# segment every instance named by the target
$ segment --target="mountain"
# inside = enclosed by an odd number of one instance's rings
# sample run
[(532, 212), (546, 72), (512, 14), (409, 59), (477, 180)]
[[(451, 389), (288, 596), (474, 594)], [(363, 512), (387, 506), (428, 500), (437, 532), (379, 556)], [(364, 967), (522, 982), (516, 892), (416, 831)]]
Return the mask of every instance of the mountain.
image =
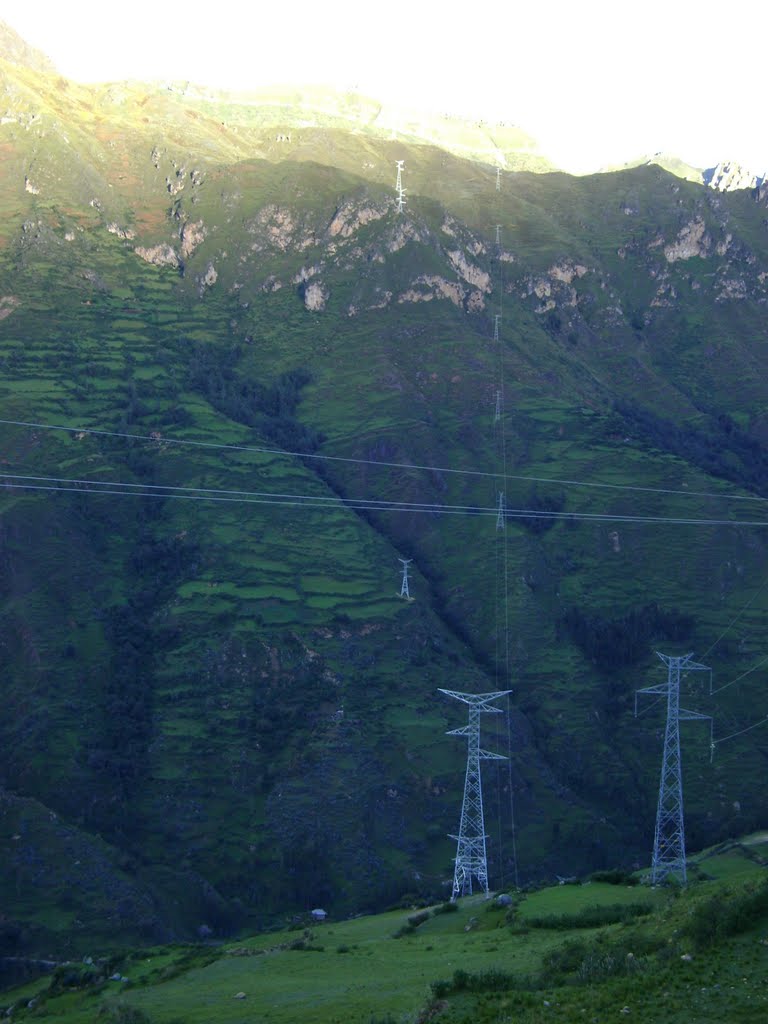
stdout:
[(762, 173), (758, 174), (733, 161), (723, 161), (715, 167), (704, 172), (704, 183), (720, 191), (730, 191), (740, 189), (747, 189), (754, 190), (758, 189), (767, 181), (765, 169)]
[[(410, 891), (439, 897), (450, 883), (464, 769), (462, 706), (436, 692), (512, 689), (510, 716), (484, 716), (483, 744), (511, 759), (484, 774), (492, 877), (528, 880), (644, 861), (653, 837), (663, 708), (633, 718), (634, 690), (664, 679), (655, 651), (695, 653), (713, 667), (721, 695), (686, 691), (685, 701), (715, 718), (715, 759), (705, 726), (683, 726), (687, 822), (691, 842), (701, 846), (766, 822), (762, 685), (765, 548), (768, 244), (764, 190), (719, 193), (651, 166), (580, 178), (547, 172), (516, 129), (448, 123), (391, 125), (368, 100), (302, 93), (245, 99), (178, 85), (80, 85), (8, 59), (0, 62), (0, 331), (2, 467), (0, 612), (5, 672), (0, 764), (3, 824), (0, 841), (5, 950), (86, 954), (94, 942), (151, 942), (260, 924), (320, 904), (338, 914), (383, 908)], [(411, 559), (411, 601), (400, 599), (400, 559)], [(405, 212), (395, 208), (396, 161), (404, 161)], [(497, 530), (499, 491), (507, 513)]]
[(4, 22), (0, 21), (0, 58), (12, 64), (38, 72), (56, 74), (57, 70), (54, 64), (48, 56), (30, 45), (9, 25)]

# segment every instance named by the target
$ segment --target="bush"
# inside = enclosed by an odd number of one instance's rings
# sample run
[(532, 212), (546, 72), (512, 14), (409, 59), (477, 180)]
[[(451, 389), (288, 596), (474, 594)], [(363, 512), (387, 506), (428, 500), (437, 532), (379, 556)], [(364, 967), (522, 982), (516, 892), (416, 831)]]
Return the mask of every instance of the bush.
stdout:
[(103, 1004), (100, 1009), (98, 1015), (100, 1020), (104, 1020), (110, 1024), (151, 1024), (150, 1019), (147, 1014), (135, 1007), (129, 1005), (123, 1002), (113, 1002)]
[(558, 930), (563, 930), (587, 928), (596, 928), (630, 921), (638, 917), (650, 914), (653, 909), (646, 904), (617, 904), (588, 907), (575, 914), (561, 914), (527, 918), (525, 923), (532, 928), (540, 928)]
[(425, 910), (408, 917), (408, 923), (413, 926), (414, 929), (428, 920), (431, 915), (429, 911)]
[(457, 903), (449, 901), (447, 901), (435, 907), (432, 912), (435, 916), (442, 914), (458, 912), (459, 907)]
[(431, 983), (431, 991), (434, 999), (442, 999), (449, 995), (464, 992), (479, 993), (508, 991), (514, 989), (535, 987), (536, 983), (529, 978), (520, 978), (499, 969), (494, 969), (473, 973), (459, 969), (454, 972), (452, 980), (439, 980)]
[(618, 885), (635, 886), (639, 884), (639, 878), (626, 871), (618, 869), (611, 869), (594, 872), (591, 876), (591, 880), (597, 882), (601, 882), (613, 885)]
[(752, 884), (737, 892), (721, 891), (709, 898), (698, 903), (693, 909), (689, 920), (683, 929), (683, 934), (692, 940), (700, 950), (714, 945), (724, 938), (741, 933), (748, 930), (758, 922), (768, 917), (768, 879), (756, 885)]

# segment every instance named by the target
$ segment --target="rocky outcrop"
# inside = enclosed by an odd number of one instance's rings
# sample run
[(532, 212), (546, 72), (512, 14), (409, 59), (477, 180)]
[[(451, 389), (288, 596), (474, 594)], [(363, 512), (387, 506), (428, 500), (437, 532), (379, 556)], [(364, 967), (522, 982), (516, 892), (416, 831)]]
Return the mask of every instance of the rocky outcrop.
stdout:
[(197, 277), (198, 294), (202, 297), (206, 290), (215, 285), (218, 279), (218, 273), (212, 262), (209, 262), (204, 273)]
[(329, 291), (321, 282), (313, 281), (304, 288), (303, 297), (304, 304), (306, 309), (313, 312), (320, 312), (325, 309), (329, 296)]
[(458, 250), (447, 253), (448, 258), (456, 271), (465, 281), (473, 287), (488, 294), (491, 290), (491, 278), (489, 274), (478, 267), (470, 263), (462, 251)]
[(665, 246), (664, 255), (668, 263), (699, 257), (704, 258), (709, 255), (712, 247), (711, 240), (706, 231), (706, 226), (702, 218), (698, 217), (685, 225), (680, 231), (675, 241)]
[(7, 318), (20, 304), (20, 300), (16, 297), (12, 295), (0, 296), (0, 320)]
[(135, 232), (129, 228), (123, 228), (114, 222), (107, 225), (107, 231), (115, 235), (122, 240), (133, 240), (135, 237)]
[(422, 275), (414, 280), (412, 286), (398, 297), (398, 304), (407, 303), (426, 302), (441, 298), (447, 299), (458, 307), (463, 307), (465, 296), (464, 289), (456, 282), (451, 282), (441, 277), (433, 275)]
[(703, 175), (704, 182), (717, 191), (729, 191), (758, 188), (766, 179), (766, 171), (758, 174), (734, 161), (721, 161), (716, 167), (706, 170)]
[(151, 264), (158, 266), (169, 266), (175, 268), (179, 268), (181, 264), (179, 257), (173, 248), (168, 243), (163, 243), (150, 247), (137, 247), (133, 250), (140, 258)]
[(288, 208), (269, 203), (247, 225), (247, 231), (256, 238), (251, 247), (251, 252), (260, 252), (270, 248), (279, 252), (302, 251), (318, 243), (315, 234), (299, 221), (298, 217)]
[(575, 307), (578, 303), (578, 295), (572, 283), (588, 273), (588, 267), (568, 259), (562, 259), (550, 267), (544, 275), (531, 275), (524, 279), (522, 296), (534, 296), (541, 301), (535, 312), (543, 315), (556, 307)]
[(385, 216), (386, 209), (369, 205), (360, 206), (350, 201), (341, 205), (337, 210), (327, 228), (327, 234), (332, 238), (349, 238), (362, 227)]
[(181, 244), (181, 254), (183, 259), (186, 260), (193, 254), (195, 250), (204, 240), (207, 233), (204, 225), (202, 221), (195, 222), (187, 222), (183, 224), (179, 232)]

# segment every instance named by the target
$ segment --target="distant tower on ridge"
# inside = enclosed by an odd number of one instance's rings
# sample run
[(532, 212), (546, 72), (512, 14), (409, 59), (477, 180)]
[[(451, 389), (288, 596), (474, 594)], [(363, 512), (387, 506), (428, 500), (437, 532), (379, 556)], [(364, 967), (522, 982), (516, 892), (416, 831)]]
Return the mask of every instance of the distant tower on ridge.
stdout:
[(404, 210), (406, 201), (405, 198), (406, 191), (403, 186), (402, 179), (402, 173), (404, 166), (404, 160), (396, 160), (397, 168), (397, 174), (395, 190), (396, 190), (396, 198), (397, 212), (401, 214)]
[(403, 564), (402, 575), (402, 580), (400, 594), (399, 596), (411, 600), (409, 589), (408, 565), (412, 563), (412, 559), (397, 559)]

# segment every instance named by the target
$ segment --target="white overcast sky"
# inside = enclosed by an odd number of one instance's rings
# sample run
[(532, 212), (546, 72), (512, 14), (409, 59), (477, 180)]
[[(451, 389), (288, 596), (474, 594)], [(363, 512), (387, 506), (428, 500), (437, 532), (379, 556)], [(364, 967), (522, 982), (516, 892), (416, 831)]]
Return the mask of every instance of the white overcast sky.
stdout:
[(662, 150), (672, 152), (696, 166), (712, 166), (721, 159), (737, 159), (759, 173), (768, 169), (768, 131), (764, 120), (768, 95), (768, 3), (711, 6), (704, 0), (578, 0), (529, 3), (518, 0), (482, 0), (469, 4), (416, 0), (374, 4), (361, 0), (275, 0), (271, 3), (227, 0), (0, 0), (0, 18), (52, 58), (63, 75), (82, 81), (189, 79), (214, 86), (245, 89), (276, 83), (326, 83), (419, 107), (518, 123), (536, 136), (552, 159), (578, 172)]

